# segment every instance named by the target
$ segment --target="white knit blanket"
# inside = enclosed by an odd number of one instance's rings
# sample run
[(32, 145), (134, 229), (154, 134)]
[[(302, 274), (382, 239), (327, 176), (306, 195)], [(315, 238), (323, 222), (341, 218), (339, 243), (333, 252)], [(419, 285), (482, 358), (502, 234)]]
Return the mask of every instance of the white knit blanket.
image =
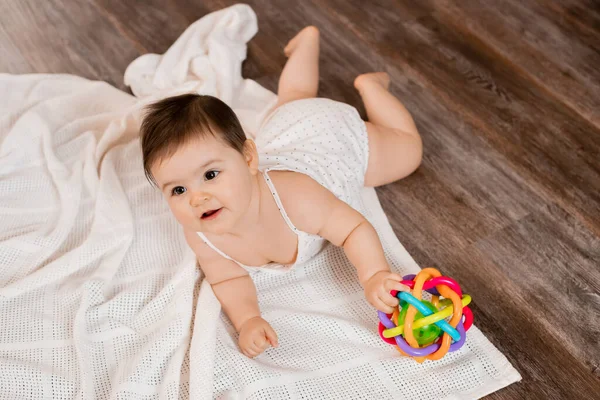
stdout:
[[(164, 55), (145, 55), (134, 61), (125, 72), (125, 82), (132, 87), (135, 98), (104, 83), (66, 75), (0, 75), (0, 399), (208, 399), (212, 398), (307, 399), (477, 398), (521, 379), (518, 373), (475, 327), (470, 330), (465, 347), (441, 360), (419, 364), (403, 357), (377, 337), (377, 313), (364, 299), (354, 271), (340, 249), (330, 246), (311, 262), (285, 274), (255, 273), (261, 308), (280, 336), (280, 348), (270, 349), (252, 361), (238, 352), (236, 336), (208, 285), (201, 281), (193, 254), (185, 244), (182, 232), (160, 194), (144, 180), (138, 135), (142, 107), (152, 100), (190, 90), (223, 98), (238, 114), (246, 131), (252, 134), (276, 99), (274, 94), (241, 75), (241, 63), (246, 57), (246, 44), (257, 31), (256, 16), (248, 6), (237, 5), (206, 16), (189, 27)], [(377, 229), (392, 267), (403, 274), (419, 268), (397, 240), (372, 188), (363, 190), (363, 212)]]

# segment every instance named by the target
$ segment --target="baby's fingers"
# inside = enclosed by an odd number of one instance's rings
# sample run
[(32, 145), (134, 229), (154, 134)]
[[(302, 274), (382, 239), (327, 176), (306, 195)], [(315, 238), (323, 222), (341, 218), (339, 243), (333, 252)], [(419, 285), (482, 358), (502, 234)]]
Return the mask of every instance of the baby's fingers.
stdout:
[(243, 354), (249, 358), (253, 358), (257, 356), (258, 354), (259, 353), (255, 351), (248, 348), (242, 350)]
[(268, 325), (265, 329), (265, 335), (268, 341), (271, 345), (271, 346), (276, 347), (278, 346), (278, 337), (276, 333), (272, 327)]
[(395, 282), (394, 280), (392, 287), (392, 289), (397, 291), (400, 292), (407, 292), (411, 289), (409, 287), (399, 282)]
[(253, 349), (260, 352), (264, 351), (269, 345), (269, 343), (266, 338), (265, 336), (261, 335), (261, 336), (256, 338), (253, 342)]
[(383, 286), (386, 292), (390, 292), (391, 290), (402, 291), (407, 291), (408, 287), (405, 285), (397, 281), (390, 279), (386, 279), (384, 282)]
[(391, 274), (387, 275), (386, 279), (389, 279), (394, 281), (399, 282), (403, 280), (403, 277), (396, 273), (389, 273)]
[(383, 291), (379, 293), (379, 297), (382, 302), (388, 306), (393, 307), (397, 307), (399, 303), (399, 300), (395, 297), (388, 293), (388, 292)]
[(246, 355), (250, 358), (253, 358), (257, 356), (263, 352), (263, 349), (253, 343), (252, 343), (247, 346), (243, 352)]
[(394, 307), (386, 304), (381, 298), (378, 297), (374, 297), (372, 301), (372, 305), (378, 310), (388, 314), (392, 313), (394, 309)]

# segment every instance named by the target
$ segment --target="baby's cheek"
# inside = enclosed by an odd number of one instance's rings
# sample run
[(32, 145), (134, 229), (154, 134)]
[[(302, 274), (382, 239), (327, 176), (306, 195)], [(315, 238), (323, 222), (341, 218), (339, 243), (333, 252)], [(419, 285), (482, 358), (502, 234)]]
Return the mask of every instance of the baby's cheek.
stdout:
[(195, 222), (193, 215), (179, 205), (178, 204), (170, 203), (169, 205), (172, 213), (176, 219), (180, 224), (184, 226), (189, 227)]

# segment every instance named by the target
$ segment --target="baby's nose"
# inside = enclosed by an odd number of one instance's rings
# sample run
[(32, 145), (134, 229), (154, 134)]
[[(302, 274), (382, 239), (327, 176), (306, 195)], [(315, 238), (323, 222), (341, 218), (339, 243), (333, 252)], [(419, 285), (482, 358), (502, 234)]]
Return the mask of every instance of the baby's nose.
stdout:
[(211, 197), (206, 193), (196, 193), (191, 197), (190, 202), (191, 207), (196, 207), (201, 205), (208, 201)]

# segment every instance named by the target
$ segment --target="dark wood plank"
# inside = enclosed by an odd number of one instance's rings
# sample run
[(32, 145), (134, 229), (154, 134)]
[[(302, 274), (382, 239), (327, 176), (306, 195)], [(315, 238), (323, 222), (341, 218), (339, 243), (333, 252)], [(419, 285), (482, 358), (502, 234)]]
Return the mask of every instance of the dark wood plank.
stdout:
[(140, 54), (148, 53), (156, 53), (161, 54), (166, 51), (188, 26), (203, 16), (214, 10), (199, 2), (167, 2), (159, 0), (139, 1), (93, 0), (99, 12), (107, 18), (117, 30), (121, 39), (126, 39), (133, 44)]
[[(568, 6), (552, 5), (553, 2), (515, 1), (504, 0), (485, 4), (477, 1), (463, 1), (459, 2), (445, 1), (437, 3), (436, 11), (440, 20), (447, 22), (448, 26), (466, 35), (474, 35), (485, 41), (486, 45), (498, 53), (497, 57), (513, 64), (530, 83), (541, 88), (551, 97), (558, 97), (564, 106), (568, 107), (598, 127), (600, 126), (600, 69), (596, 66), (600, 65), (600, 25), (564, 22), (560, 25), (555, 22), (564, 21)], [(469, 21), (468, 25), (461, 21)]]
[[(13, 49), (18, 48), (19, 56), (15, 61), (9, 57), (0, 59), (0, 71), (14, 73), (30, 72), (43, 73), (66, 73), (79, 75), (87, 78), (106, 81), (115, 86), (124, 89), (122, 76), (127, 64), (140, 54), (132, 45), (130, 41), (121, 39), (121, 33), (105, 18), (92, 1), (68, 1), (52, 0), (40, 2), (34, 1), (5, 1), (1, 1), (2, 20), (2, 30), (0, 30), (0, 42)], [(19, 68), (25, 63), (30, 66), (29, 70), (23, 71)], [(15, 54), (14, 50), (8, 54)]]
[(599, 338), (600, 322), (600, 239), (587, 230), (578, 221), (555, 204), (551, 204), (492, 236), (473, 245), (464, 252), (453, 257), (453, 262), (460, 269), (459, 264), (476, 260), (476, 274), (460, 271), (460, 279), (465, 282), (471, 281), (472, 288), (486, 303), (486, 311), (496, 310), (489, 316), (497, 320), (498, 327), (493, 329), (484, 324), (484, 333), (501, 341), (504, 337), (511, 336), (518, 340), (508, 353), (510, 359), (520, 371), (531, 371), (530, 359), (535, 359), (544, 367), (534, 371), (536, 377), (553, 383), (552, 387), (532, 385), (533, 379), (524, 379), (522, 385), (534, 390), (554, 390), (561, 394), (558, 398), (587, 398), (592, 393), (599, 393), (600, 387), (597, 371), (600, 354)]
[[(558, 293), (548, 284), (548, 277), (553, 275), (552, 268), (558, 269), (562, 273), (569, 268), (556, 261), (545, 263), (547, 270), (541, 270), (537, 258), (547, 261), (546, 249), (564, 246), (555, 236), (543, 248), (535, 236), (527, 236), (555, 220), (541, 212), (515, 227), (508, 228), (483, 243), (474, 245), (439, 262), (441, 268), (460, 281), (462, 286), (474, 299), (473, 311), (476, 316), (476, 324), (491, 342), (503, 352), (522, 375), (523, 380), (514, 386), (515, 394), (510, 396), (503, 390), (489, 396), (490, 399), (522, 398), (527, 399), (593, 399), (600, 389), (600, 383), (595, 375), (598, 359), (593, 356), (597, 351), (597, 339), (592, 336), (598, 327), (593, 327), (593, 322), (598, 320), (598, 305), (593, 298), (598, 295), (588, 287), (583, 290), (577, 282), (572, 280), (572, 273), (567, 273), (562, 283), (563, 291)], [(588, 316), (581, 320), (567, 313), (583, 303)], [(496, 254), (491, 261), (488, 251), (492, 246)], [(552, 232), (543, 231), (545, 238), (552, 237)], [(576, 321), (581, 321), (581, 329), (576, 326)], [(562, 258), (568, 253), (560, 250)], [(470, 265), (470, 270), (465, 269), (465, 265)], [(581, 318), (582, 310), (576, 315)]]
[[(510, 278), (511, 286), (505, 290), (506, 294), (517, 293), (524, 298), (536, 324), (541, 324), (543, 330), (560, 341), (574, 357), (591, 366), (600, 359), (600, 255), (600, 239), (587, 230), (580, 222), (555, 204), (550, 204), (513, 225), (475, 244), (476, 248), (498, 266), (500, 270)], [(579, 325), (579, 329), (574, 330), (572, 325), (563, 323), (568, 320)]]

